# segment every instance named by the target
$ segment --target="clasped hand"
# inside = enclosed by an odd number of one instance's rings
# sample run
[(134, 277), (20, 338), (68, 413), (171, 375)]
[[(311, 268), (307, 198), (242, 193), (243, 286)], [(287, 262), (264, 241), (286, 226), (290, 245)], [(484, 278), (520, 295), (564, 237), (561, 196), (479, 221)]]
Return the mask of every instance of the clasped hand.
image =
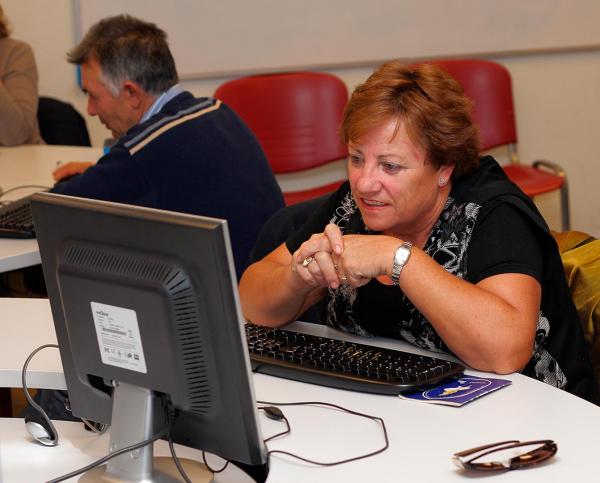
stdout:
[(397, 238), (383, 235), (343, 235), (336, 224), (328, 224), (323, 233), (315, 234), (308, 240), (293, 254), (291, 262), (291, 269), (304, 283), (313, 288), (322, 287), (338, 288), (342, 283), (355, 287), (363, 286), (373, 278), (390, 273), (395, 250), (401, 242)]

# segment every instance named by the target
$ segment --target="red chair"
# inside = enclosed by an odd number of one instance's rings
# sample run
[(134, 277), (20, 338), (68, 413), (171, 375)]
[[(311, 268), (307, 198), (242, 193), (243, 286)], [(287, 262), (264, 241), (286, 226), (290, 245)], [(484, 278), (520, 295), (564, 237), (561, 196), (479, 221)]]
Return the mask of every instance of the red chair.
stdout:
[[(214, 95), (231, 107), (247, 124), (257, 137), (275, 174), (297, 173), (324, 165), (347, 156), (347, 150), (340, 140), (338, 132), (348, 95), (346, 85), (338, 78), (330, 74), (311, 72), (295, 72), (252, 76), (229, 81), (218, 87)], [(340, 180), (333, 183), (301, 190), (284, 192), (284, 197), (287, 205), (316, 197), (336, 189), (345, 180)]]
[(510, 73), (505, 67), (497, 63), (485, 60), (465, 59), (432, 61), (443, 68), (459, 81), (463, 87), (466, 95), (474, 101), (474, 120), (480, 130), (481, 147), (483, 151), (496, 147), (506, 145), (509, 151), (510, 164), (502, 166), (508, 176), (529, 197), (560, 190), (562, 230), (570, 230), (570, 215), (567, 176), (564, 170), (557, 164), (542, 160), (533, 162), (531, 166), (521, 164), (517, 151), (517, 137), (513, 103), (512, 87)]

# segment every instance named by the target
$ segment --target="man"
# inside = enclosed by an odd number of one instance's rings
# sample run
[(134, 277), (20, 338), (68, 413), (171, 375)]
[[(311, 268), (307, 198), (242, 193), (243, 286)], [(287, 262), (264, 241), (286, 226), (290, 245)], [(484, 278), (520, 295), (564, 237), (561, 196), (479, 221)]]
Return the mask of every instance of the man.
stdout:
[(174, 61), (168, 46), (165, 33), (155, 25), (126, 15), (105, 18), (92, 27), (80, 43), (68, 53), (68, 61), (81, 66), (83, 91), (88, 95), (88, 113), (99, 118), (112, 133), (116, 144), (92, 167), (82, 163), (67, 164), (55, 172), (57, 179), (84, 172), (58, 184), (52, 192), (222, 218), (228, 220), (237, 274), (241, 275), (259, 230), (270, 215), (283, 205), (282, 195), (259, 144), (251, 132), (229, 108), (216, 99), (205, 98), (197, 99), (180, 87)]
[[(56, 193), (197, 214), (227, 219), (237, 274), (241, 276), (258, 233), (265, 221), (284, 204), (281, 192), (257, 140), (233, 111), (216, 99), (196, 99), (177, 84), (178, 77), (164, 32), (154, 25), (126, 15), (105, 18), (93, 26), (80, 43), (68, 53), (68, 61), (81, 66), (83, 90), (88, 94), (88, 114), (98, 115), (103, 124), (112, 132), (115, 142), (110, 151), (91, 167), (89, 163), (69, 163), (55, 172), (55, 178), (71, 177), (55, 185), (52, 191)], [(65, 408), (65, 392), (39, 390), (36, 399), (52, 419), (75, 419)], [(28, 406), (23, 415), (37, 415), (37, 411)]]

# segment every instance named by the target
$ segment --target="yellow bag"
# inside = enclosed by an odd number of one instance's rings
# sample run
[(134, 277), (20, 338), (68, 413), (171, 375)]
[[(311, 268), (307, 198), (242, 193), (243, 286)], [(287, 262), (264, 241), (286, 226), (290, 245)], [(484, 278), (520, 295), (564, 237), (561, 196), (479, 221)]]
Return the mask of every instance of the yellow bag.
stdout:
[(573, 231), (559, 233), (555, 232), (552, 233), (558, 244), (566, 277), (570, 288), (572, 297), (578, 312), (584, 334), (589, 347), (593, 366), (597, 378), (600, 384), (600, 241), (585, 233)]

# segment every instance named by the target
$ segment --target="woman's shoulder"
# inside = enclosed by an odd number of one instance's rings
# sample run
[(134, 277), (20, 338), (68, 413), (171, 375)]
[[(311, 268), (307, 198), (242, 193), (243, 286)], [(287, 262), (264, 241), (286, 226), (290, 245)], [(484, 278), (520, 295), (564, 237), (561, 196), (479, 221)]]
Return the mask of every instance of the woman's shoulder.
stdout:
[(33, 59), (34, 57), (32, 48), (28, 43), (11, 37), (7, 37), (0, 39), (0, 59), (15, 61), (19, 59)]

